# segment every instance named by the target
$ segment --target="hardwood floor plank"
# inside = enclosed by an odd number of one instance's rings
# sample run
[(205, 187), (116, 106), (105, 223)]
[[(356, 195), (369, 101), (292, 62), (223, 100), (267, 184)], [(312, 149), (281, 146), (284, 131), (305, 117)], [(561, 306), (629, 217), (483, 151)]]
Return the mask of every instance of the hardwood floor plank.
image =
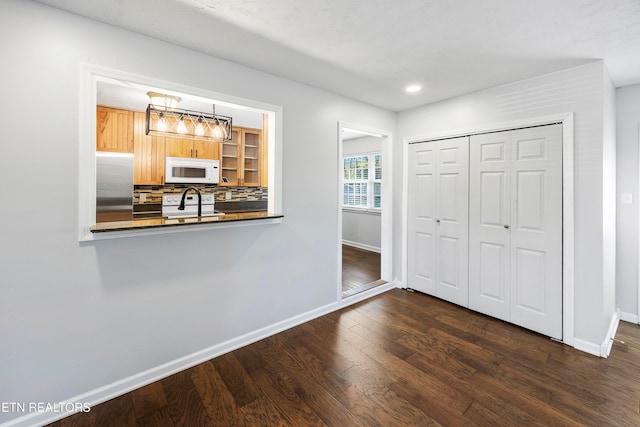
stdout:
[(166, 396), (168, 413), (174, 425), (181, 426), (191, 425), (195, 426), (214, 425), (214, 421), (209, 417), (198, 393), (191, 379), (190, 370), (186, 370), (161, 380), (162, 385)]
[(489, 375), (495, 375), (500, 365), (505, 357), (501, 355), (481, 347), (477, 350), (477, 346), (472, 348), (466, 347), (458, 348), (448, 356), (451, 358), (448, 360), (458, 362), (476, 371), (484, 372)]
[(238, 406), (242, 407), (261, 396), (259, 391), (255, 386), (250, 376), (238, 361), (234, 353), (228, 353), (217, 358), (212, 361), (217, 371), (221, 377), (230, 393), (232, 394)]
[[(416, 370), (414, 366), (404, 360), (400, 359), (393, 354), (384, 350), (380, 346), (372, 344), (361, 351), (380, 365), (379, 366), (385, 370), (387, 375), (394, 382), (388, 387), (396, 394), (440, 423), (446, 425), (462, 425), (466, 423), (462, 415), (471, 403), (473, 399), (469, 396), (463, 388), (455, 388), (432, 373), (432, 370)], [(367, 366), (372, 366), (372, 363), (367, 361)]]
[(494, 426), (511, 427), (516, 424), (511, 419), (501, 414), (500, 415), (486, 408), (477, 402), (474, 401), (465, 412), (464, 416), (471, 425), (480, 426)]
[(321, 340), (318, 339), (319, 335), (314, 335), (314, 329), (308, 327), (308, 324), (300, 325), (301, 330), (305, 331), (305, 334), (301, 335), (299, 339), (309, 350), (315, 354), (320, 355), (324, 360), (329, 361), (330, 367), (333, 371), (340, 373), (343, 372), (353, 366), (354, 362), (349, 358), (342, 355), (334, 351), (338, 337), (335, 335), (322, 335), (323, 339)]
[(291, 422), (284, 418), (268, 399), (264, 395), (247, 404), (241, 408), (243, 414), (246, 421), (246, 426), (263, 426), (286, 427), (291, 427)]
[[(265, 364), (264, 360), (261, 356), (256, 346), (246, 346), (243, 351), (234, 353), (236, 359), (246, 372), (249, 373), (262, 368)], [(291, 331), (295, 331), (293, 330), (283, 331), (292, 336)]]
[(499, 380), (483, 373), (479, 372), (470, 377), (469, 383), (473, 386), (489, 390), (495, 395), (528, 415), (528, 419), (523, 419), (521, 425), (535, 425), (546, 426), (553, 425), (576, 426), (582, 426), (582, 423), (571, 418), (555, 408), (517, 388), (510, 387)]
[(310, 379), (316, 382), (327, 390), (331, 390), (333, 394), (339, 393), (345, 391), (351, 384), (338, 374), (327, 349), (319, 352), (317, 348), (308, 346), (301, 340), (293, 342), (287, 339), (282, 345), (295, 359), (309, 380)]
[[(473, 398), (475, 403), (480, 404), (487, 410), (500, 415), (508, 425), (514, 426), (519, 425), (527, 425), (533, 423), (532, 417), (493, 393), (489, 390), (483, 388), (473, 387), (470, 384), (470, 379), (476, 371), (463, 364), (457, 364), (446, 356), (435, 352), (424, 355), (419, 352), (407, 359), (407, 362), (413, 365), (424, 372), (428, 372), (444, 381), (452, 387), (463, 390)], [(471, 414), (475, 414), (472, 410)]]
[(150, 412), (145, 415), (141, 417), (136, 419), (136, 425), (139, 427), (173, 427), (177, 426), (172, 422), (171, 416), (167, 407), (166, 406), (158, 409), (154, 411)]
[(155, 382), (131, 392), (135, 415), (138, 419), (167, 405), (166, 397), (162, 386), (159, 382)]
[[(268, 340), (273, 343), (265, 352), (265, 357), (268, 362), (264, 369), (273, 378), (278, 378), (282, 383), (286, 383), (293, 393), (312, 410), (325, 424), (331, 425), (364, 426), (361, 422), (350, 413), (328, 390), (335, 391), (335, 389), (328, 389), (324, 387), (325, 381), (312, 382), (308, 380), (308, 372), (295, 356), (298, 352), (290, 352), (287, 348), (287, 341), (277, 335)], [(327, 377), (323, 376), (323, 380)]]
[(223, 380), (217, 371), (213, 363), (210, 361), (201, 364), (193, 368), (191, 374), (191, 378), (200, 397), (202, 403), (208, 415), (217, 425), (232, 426), (238, 426), (245, 425), (244, 415), (237, 404), (233, 396), (227, 388)]
[(370, 287), (372, 283), (380, 279), (381, 266), (380, 261), (380, 253), (365, 250), (346, 245), (342, 245), (342, 288), (343, 296), (347, 296), (352, 295)]
[(291, 381), (289, 377), (283, 374), (276, 376), (268, 375), (270, 374), (263, 369), (255, 371), (250, 374), (257, 387), (261, 390), (261, 394), (267, 398), (278, 411), (289, 423), (289, 425), (312, 426), (324, 426), (326, 425), (298, 396), (291, 387)]
[(425, 390), (431, 389), (431, 384), (427, 383), (417, 384), (402, 378), (390, 386), (391, 391), (404, 400), (411, 403), (412, 407), (418, 408), (424, 418), (430, 420), (438, 425), (449, 426), (467, 426), (470, 422), (461, 415), (468, 408), (469, 402), (462, 412), (457, 408), (453, 410), (447, 407), (448, 398), (446, 402), (442, 402), (438, 397), (434, 397), (432, 393), (425, 393)]
[(337, 397), (351, 412), (367, 424), (373, 426), (398, 426), (413, 425), (420, 426), (439, 425), (436, 421), (390, 389), (386, 384), (394, 385), (384, 378), (380, 378), (367, 371), (363, 370), (357, 366), (353, 366), (343, 374), (353, 384), (344, 392)]

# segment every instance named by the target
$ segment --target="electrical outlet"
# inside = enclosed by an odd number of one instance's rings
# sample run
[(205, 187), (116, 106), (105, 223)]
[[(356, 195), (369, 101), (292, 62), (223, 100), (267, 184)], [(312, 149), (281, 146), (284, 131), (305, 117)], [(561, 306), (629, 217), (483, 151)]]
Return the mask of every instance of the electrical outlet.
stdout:
[(225, 200), (231, 200), (232, 196), (232, 193), (229, 191), (225, 193)]
[(140, 193), (140, 200), (141, 202), (145, 202), (147, 199), (147, 194), (145, 193)]

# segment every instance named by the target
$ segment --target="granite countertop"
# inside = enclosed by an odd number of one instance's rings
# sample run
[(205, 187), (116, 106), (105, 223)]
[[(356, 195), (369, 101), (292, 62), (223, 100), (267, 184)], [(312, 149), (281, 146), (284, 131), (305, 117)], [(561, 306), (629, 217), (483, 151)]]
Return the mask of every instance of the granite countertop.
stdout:
[(91, 232), (96, 233), (114, 231), (133, 230), (153, 228), (164, 227), (185, 226), (197, 224), (219, 223), (228, 222), (254, 220), (276, 218), (282, 218), (283, 214), (275, 214), (264, 211), (244, 211), (246, 212), (228, 213), (222, 216), (193, 217), (169, 219), (165, 218), (159, 218), (141, 219), (126, 221), (107, 222), (99, 223), (91, 227)]

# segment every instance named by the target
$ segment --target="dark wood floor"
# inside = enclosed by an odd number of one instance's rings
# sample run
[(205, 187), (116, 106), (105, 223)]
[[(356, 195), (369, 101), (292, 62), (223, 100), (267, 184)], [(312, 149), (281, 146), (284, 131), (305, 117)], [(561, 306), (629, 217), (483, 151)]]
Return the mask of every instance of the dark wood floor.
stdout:
[(615, 343), (608, 360), (592, 356), (539, 335), (422, 294), (396, 289), (337, 312), (327, 315), (212, 360), (95, 407), (88, 413), (80, 413), (55, 423), (56, 427), (77, 426), (341, 426), (470, 426), (565, 426), (578, 425), (601, 426), (640, 426), (640, 326), (622, 322), (617, 336), (626, 343)]
[(386, 282), (380, 281), (381, 273), (381, 264), (380, 253), (365, 250), (346, 245), (342, 245), (342, 289), (343, 297), (352, 295), (354, 294)]

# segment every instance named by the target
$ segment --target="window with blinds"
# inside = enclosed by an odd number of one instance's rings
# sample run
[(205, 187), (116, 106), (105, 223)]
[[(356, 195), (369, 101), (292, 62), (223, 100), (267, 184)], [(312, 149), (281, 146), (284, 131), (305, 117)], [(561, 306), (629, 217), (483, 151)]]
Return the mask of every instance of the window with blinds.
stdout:
[(374, 154), (368, 154), (344, 157), (343, 160), (343, 206), (346, 207), (368, 209), (381, 209), (382, 162), (380, 153)]

